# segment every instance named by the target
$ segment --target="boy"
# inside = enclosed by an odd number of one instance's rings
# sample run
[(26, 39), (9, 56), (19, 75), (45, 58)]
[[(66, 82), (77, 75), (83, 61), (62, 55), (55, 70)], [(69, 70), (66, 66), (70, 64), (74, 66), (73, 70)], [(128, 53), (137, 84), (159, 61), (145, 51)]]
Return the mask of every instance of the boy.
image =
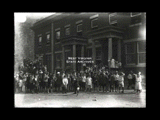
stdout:
[(118, 85), (119, 75), (117, 70), (115, 76), (114, 74), (115, 80), (115, 91), (116, 93), (118, 89)]
[(119, 76), (119, 94), (120, 92), (121, 87), (122, 89), (122, 93), (124, 93), (124, 77), (125, 75), (122, 71)]

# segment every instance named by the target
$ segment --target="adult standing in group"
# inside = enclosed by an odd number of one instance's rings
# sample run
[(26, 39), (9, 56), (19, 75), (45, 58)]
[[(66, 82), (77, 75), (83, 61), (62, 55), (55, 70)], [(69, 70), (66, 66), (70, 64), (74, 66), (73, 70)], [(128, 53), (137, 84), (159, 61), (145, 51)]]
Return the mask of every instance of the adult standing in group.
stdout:
[(139, 73), (136, 75), (136, 80), (135, 89), (137, 93), (141, 93), (142, 91), (142, 86), (141, 82), (142, 82), (141, 72), (137, 72)]

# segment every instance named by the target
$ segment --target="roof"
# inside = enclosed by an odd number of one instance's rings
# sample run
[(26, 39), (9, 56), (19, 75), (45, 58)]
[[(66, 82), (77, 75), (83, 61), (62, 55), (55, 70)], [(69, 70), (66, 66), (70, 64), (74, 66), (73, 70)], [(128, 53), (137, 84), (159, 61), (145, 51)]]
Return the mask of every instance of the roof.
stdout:
[(65, 17), (69, 16), (71, 13), (58, 13), (51, 15), (40, 20), (33, 24), (34, 25), (30, 28), (33, 30), (34, 30), (40, 27), (45, 25), (56, 21)]

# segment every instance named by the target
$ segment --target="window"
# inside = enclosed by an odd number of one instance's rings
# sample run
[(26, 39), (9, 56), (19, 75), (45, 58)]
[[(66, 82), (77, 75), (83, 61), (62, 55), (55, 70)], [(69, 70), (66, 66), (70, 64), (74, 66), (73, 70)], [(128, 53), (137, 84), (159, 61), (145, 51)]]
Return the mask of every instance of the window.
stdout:
[(136, 56), (135, 52), (136, 54), (135, 49), (135, 43), (133, 42), (129, 43), (127, 43), (125, 47), (127, 48), (125, 50), (126, 54), (126, 64), (135, 64), (136, 62)]
[(117, 26), (117, 13), (110, 13), (109, 16), (109, 24), (112, 25)]
[(38, 43), (40, 47), (42, 44), (42, 36), (39, 36), (38, 39)]
[(47, 42), (48, 45), (50, 42), (50, 34), (47, 34), (46, 36)]
[(78, 24), (77, 27), (77, 32), (82, 32), (82, 24)]
[(60, 31), (56, 31), (56, 39), (59, 40), (60, 38)]
[(92, 57), (92, 49), (90, 48), (88, 49), (87, 50), (87, 57)]
[(56, 55), (56, 68), (59, 68), (57, 69), (61, 68), (61, 53), (57, 54)]
[(141, 13), (137, 12), (134, 12), (130, 13), (131, 20), (130, 23), (130, 27), (135, 26), (143, 24), (141, 23), (142, 21)]
[(143, 63), (146, 63), (146, 42), (144, 41), (139, 41), (135, 42), (131, 42), (126, 44), (125, 46), (126, 50), (125, 49), (126, 55), (126, 64), (135, 64), (139, 65)]
[(144, 42), (138, 42), (138, 48), (137, 46), (138, 51), (137, 49), (138, 56), (138, 60), (140, 60), (137, 62), (142, 63), (146, 63), (146, 43)]
[(96, 48), (96, 58), (97, 60), (101, 60), (101, 47), (97, 47), (99, 48)]
[(69, 27), (65, 29), (65, 35), (70, 35), (70, 28)]
[(95, 28), (98, 27), (98, 18), (95, 18), (91, 20), (91, 28)]

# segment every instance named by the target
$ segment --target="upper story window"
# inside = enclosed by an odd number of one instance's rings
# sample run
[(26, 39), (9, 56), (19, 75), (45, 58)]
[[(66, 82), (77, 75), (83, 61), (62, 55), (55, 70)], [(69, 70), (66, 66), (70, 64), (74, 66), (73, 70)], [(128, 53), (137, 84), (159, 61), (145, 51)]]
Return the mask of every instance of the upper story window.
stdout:
[(55, 29), (56, 36), (55, 34), (56, 38), (57, 43), (60, 39), (60, 28), (59, 28)]
[(56, 31), (56, 39), (59, 40), (60, 38), (60, 31)]
[(38, 35), (38, 45), (41, 46), (42, 44), (42, 36), (40, 35)]
[(98, 16), (100, 15), (97, 14), (95, 15), (94, 15), (90, 17), (91, 21), (91, 28), (97, 28), (98, 26)]
[(142, 24), (142, 20), (141, 13), (139, 12), (131, 12), (130, 15), (131, 19), (130, 23), (130, 27), (140, 25)]
[(70, 35), (70, 24), (64, 26), (65, 30), (65, 35)]
[(65, 29), (65, 35), (70, 35), (70, 28), (68, 27), (66, 28)]
[(78, 24), (77, 25), (77, 32), (82, 32), (82, 23)]
[(117, 13), (115, 11), (114, 13), (110, 13), (109, 16), (109, 24), (112, 25), (117, 26)]
[(76, 22), (76, 24), (77, 28), (76, 26), (77, 31), (77, 35), (80, 35), (81, 37), (82, 33), (82, 20), (80, 20)]
[(50, 34), (49, 32), (46, 36), (47, 44), (51, 43), (50, 42)]

